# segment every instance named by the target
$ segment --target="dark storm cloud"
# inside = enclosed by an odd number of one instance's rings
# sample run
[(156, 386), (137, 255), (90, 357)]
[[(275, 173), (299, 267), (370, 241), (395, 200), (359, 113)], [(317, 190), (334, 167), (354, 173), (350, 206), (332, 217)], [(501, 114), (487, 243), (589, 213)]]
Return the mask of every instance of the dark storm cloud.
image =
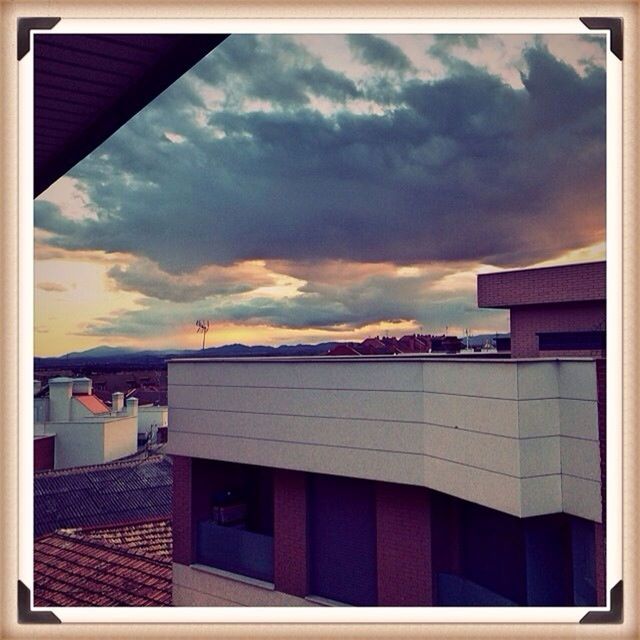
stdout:
[(155, 264), (148, 260), (135, 260), (126, 267), (115, 265), (106, 273), (117, 285), (119, 289), (138, 292), (150, 297), (175, 302), (192, 302), (212, 296), (226, 295), (249, 292), (260, 286), (272, 284), (274, 280), (263, 273), (257, 273), (246, 267), (233, 268), (209, 267), (192, 274), (177, 276), (164, 272)]
[[(219, 111), (209, 114), (208, 124), (201, 127), (179, 110), (158, 112), (153, 104), (71, 172), (82, 182), (98, 218), (71, 222), (47, 203), (37, 204), (35, 225), (57, 235), (47, 241), (57, 247), (127, 252), (147, 257), (172, 273), (187, 272), (208, 264), (227, 264), (253, 259), (316, 260), (330, 259), (407, 264), (429, 261), (476, 261), (504, 266), (531, 264), (602, 239), (604, 216), (605, 153), (604, 70), (592, 67), (583, 78), (540, 45), (525, 52), (524, 89), (515, 89), (485, 71), (469, 66), (458, 74), (434, 81), (409, 80), (402, 85), (396, 105), (381, 115), (354, 114), (344, 110), (328, 116), (305, 108), (265, 112)], [(290, 78), (300, 72), (300, 65), (279, 66), (261, 58), (253, 72), (255, 39), (242, 36), (224, 63), (216, 62), (217, 50), (197, 73), (214, 77), (220, 66), (242, 70), (246, 82), (255, 87), (264, 81), (266, 68), (278, 76), (278, 99), (304, 89)], [(288, 42), (270, 45), (277, 61), (287, 57), (298, 46)], [(183, 134), (185, 142), (174, 144), (163, 137), (166, 131)]]
[(241, 37), (229, 38), (210, 55), (193, 69), (192, 73), (206, 83), (215, 86), (225, 86), (228, 94), (227, 100), (250, 98), (272, 101), (281, 106), (293, 107), (308, 104), (310, 94), (322, 96), (341, 102), (360, 95), (355, 83), (344, 75), (330, 69), (308, 53), (306, 49), (286, 37), (244, 35)]
[(431, 274), (416, 277), (374, 276), (344, 285), (311, 282), (302, 287), (300, 295), (279, 299), (260, 297), (247, 300), (226, 297), (185, 305), (150, 299), (139, 300), (144, 308), (124, 311), (101, 318), (85, 327), (83, 335), (152, 335), (162, 330), (191, 324), (194, 317), (205, 317), (214, 322), (228, 322), (293, 329), (313, 328), (324, 331), (343, 331), (381, 322), (397, 322), (414, 320), (433, 331), (441, 330), (445, 325), (480, 326), (488, 318), (501, 316), (505, 313), (491, 310), (477, 310), (474, 293), (460, 292), (455, 294), (432, 291), (431, 287), (442, 273), (436, 268)]
[(354, 34), (346, 36), (348, 43), (357, 58), (366, 64), (384, 69), (388, 69), (400, 72), (404, 72), (412, 70), (413, 66), (408, 58), (398, 46), (381, 37), (367, 34)]
[(583, 41), (592, 44), (596, 44), (604, 53), (606, 50), (606, 36), (602, 35), (580, 34), (579, 39)]
[(435, 34), (433, 43), (427, 50), (428, 55), (438, 60), (448, 69), (450, 73), (463, 73), (467, 71), (473, 70), (473, 66), (463, 59), (452, 53), (452, 49), (459, 47), (463, 47), (469, 49), (478, 49), (480, 41), (492, 37), (487, 35), (477, 34)]

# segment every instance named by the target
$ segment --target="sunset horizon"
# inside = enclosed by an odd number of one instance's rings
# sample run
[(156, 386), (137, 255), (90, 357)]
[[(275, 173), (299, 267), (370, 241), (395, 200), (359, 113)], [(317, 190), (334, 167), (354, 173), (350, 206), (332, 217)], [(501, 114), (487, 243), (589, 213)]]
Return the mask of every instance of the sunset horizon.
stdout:
[(199, 348), (196, 319), (209, 319), (208, 347), (233, 343), (269, 345), (361, 340), (374, 335), (417, 333), (485, 334), (508, 331), (508, 313), (499, 309), (478, 309), (474, 298), (478, 273), (605, 259), (605, 39), (600, 35), (382, 35), (231, 36), (38, 197), (35, 204), (35, 356), (48, 357), (105, 345), (143, 350)]

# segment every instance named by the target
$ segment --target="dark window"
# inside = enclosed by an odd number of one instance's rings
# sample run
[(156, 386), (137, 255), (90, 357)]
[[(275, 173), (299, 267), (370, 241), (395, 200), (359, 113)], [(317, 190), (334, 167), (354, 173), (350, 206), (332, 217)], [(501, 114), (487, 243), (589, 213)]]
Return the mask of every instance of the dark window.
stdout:
[(462, 564), (464, 576), (479, 585), (509, 600), (519, 604), (526, 604), (525, 553), (521, 522), (519, 518), (471, 503), (465, 503), (462, 512), (461, 530), (462, 540)]
[(273, 475), (271, 469), (256, 466), (201, 460), (194, 466), (193, 489), (193, 502), (197, 523), (197, 543), (196, 562), (220, 569), (270, 582), (273, 578)]
[(539, 351), (577, 350), (604, 350), (606, 347), (606, 331), (581, 331), (579, 332), (547, 332), (539, 333)]
[(374, 486), (370, 481), (324, 475), (311, 475), (309, 490), (310, 505), (309, 512), (310, 547), (310, 588), (312, 594), (345, 603), (364, 606), (376, 605), (377, 599), (375, 507)]

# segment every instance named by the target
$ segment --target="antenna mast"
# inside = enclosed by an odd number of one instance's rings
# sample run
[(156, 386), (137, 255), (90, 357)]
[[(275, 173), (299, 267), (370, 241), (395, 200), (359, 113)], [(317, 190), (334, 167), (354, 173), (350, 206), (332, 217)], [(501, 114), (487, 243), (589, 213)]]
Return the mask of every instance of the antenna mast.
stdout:
[(209, 329), (209, 320), (197, 320), (195, 324), (197, 328), (197, 333), (203, 333), (202, 350), (205, 350), (205, 345), (206, 335)]

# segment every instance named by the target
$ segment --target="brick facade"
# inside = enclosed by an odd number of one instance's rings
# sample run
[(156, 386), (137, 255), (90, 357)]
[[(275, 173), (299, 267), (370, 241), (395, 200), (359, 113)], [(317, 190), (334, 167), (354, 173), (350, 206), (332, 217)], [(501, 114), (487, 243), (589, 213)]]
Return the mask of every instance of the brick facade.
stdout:
[(431, 557), (431, 515), (429, 491), (423, 488), (379, 482), (376, 486), (377, 560), (378, 566), (378, 605), (383, 606), (429, 606), (433, 604), (432, 566)]
[(192, 564), (194, 556), (194, 534), (192, 507), (192, 458), (173, 455), (173, 462), (172, 524), (173, 538), (173, 561), (187, 566)]
[(307, 491), (307, 480), (305, 472), (278, 469), (274, 471), (274, 581), (276, 590), (302, 597), (308, 595), (308, 578)]
[(606, 297), (606, 261), (565, 265), (543, 268), (526, 269), (479, 275), (477, 283), (477, 298), (479, 307), (495, 307), (508, 308), (521, 305), (546, 304), (585, 301), (604, 301)]
[(520, 306), (511, 308), (511, 357), (516, 358), (536, 357), (543, 355), (548, 357), (564, 355), (577, 356), (593, 356), (602, 354), (589, 351), (545, 352), (541, 354), (538, 348), (538, 332), (594, 331), (604, 329), (606, 320), (606, 307), (603, 301), (590, 302)]

